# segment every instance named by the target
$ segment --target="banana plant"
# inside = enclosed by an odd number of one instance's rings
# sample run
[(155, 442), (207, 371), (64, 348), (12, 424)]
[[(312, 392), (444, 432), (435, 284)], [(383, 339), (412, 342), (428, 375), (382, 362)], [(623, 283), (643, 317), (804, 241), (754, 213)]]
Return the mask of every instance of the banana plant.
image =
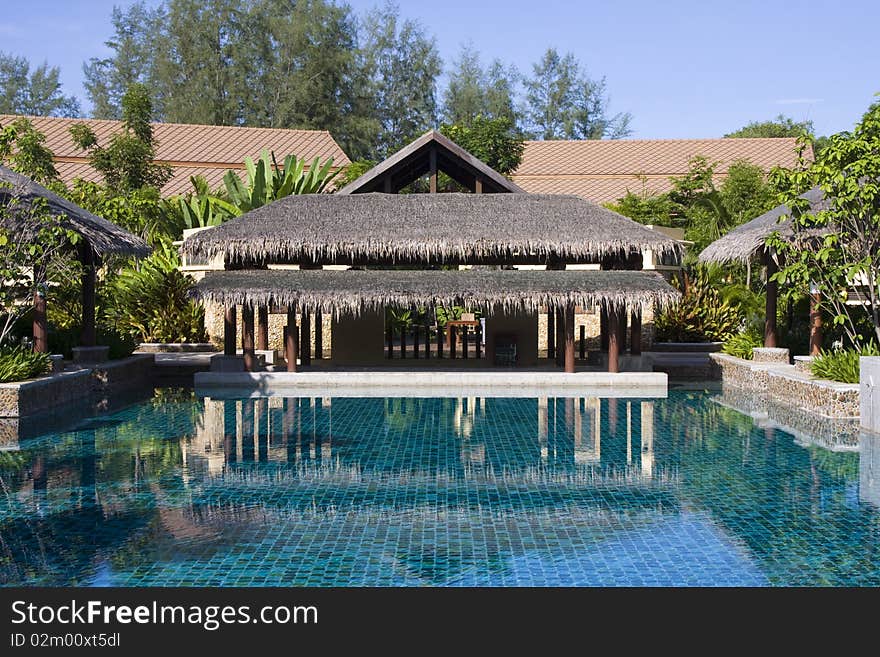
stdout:
[(289, 154), (280, 167), (273, 153), (263, 149), (260, 158), (256, 162), (250, 157), (245, 158), (244, 162), (248, 180), (246, 185), (234, 171), (228, 171), (224, 177), (224, 183), (230, 206), (236, 208), (234, 217), (289, 195), (320, 193), (324, 192), (331, 181), (338, 175), (339, 171), (331, 171), (334, 158), (329, 158), (322, 164), (317, 156), (306, 170), (306, 161)]

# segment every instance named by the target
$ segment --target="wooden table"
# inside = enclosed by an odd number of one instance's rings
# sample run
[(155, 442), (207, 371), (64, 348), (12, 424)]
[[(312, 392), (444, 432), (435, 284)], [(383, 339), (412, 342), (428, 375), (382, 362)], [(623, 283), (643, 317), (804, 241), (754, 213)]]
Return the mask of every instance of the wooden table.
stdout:
[(452, 327), (456, 326), (475, 327), (479, 327), (482, 323), (478, 320), (448, 320), (446, 326), (446, 338), (447, 348), (451, 350), (452, 344)]

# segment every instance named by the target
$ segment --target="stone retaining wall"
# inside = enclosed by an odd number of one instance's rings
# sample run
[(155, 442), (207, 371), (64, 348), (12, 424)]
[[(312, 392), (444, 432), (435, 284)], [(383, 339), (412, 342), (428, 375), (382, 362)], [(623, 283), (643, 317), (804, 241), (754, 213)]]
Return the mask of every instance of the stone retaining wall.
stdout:
[(90, 367), (82, 367), (35, 379), (12, 383), (0, 383), (0, 417), (7, 418), (25, 417), (48, 412), (67, 405), (81, 402), (101, 406), (106, 405), (111, 394), (116, 395), (129, 392), (134, 389), (151, 387), (153, 383), (153, 372), (154, 356), (150, 354), (136, 354), (128, 358), (100, 363)]
[(859, 414), (859, 385), (845, 384), (815, 378), (794, 366), (783, 363), (749, 361), (724, 354), (711, 354), (710, 358), (720, 367), (723, 389), (734, 388), (765, 396), (770, 400), (790, 407), (802, 409), (819, 416), (829, 418), (857, 418)]

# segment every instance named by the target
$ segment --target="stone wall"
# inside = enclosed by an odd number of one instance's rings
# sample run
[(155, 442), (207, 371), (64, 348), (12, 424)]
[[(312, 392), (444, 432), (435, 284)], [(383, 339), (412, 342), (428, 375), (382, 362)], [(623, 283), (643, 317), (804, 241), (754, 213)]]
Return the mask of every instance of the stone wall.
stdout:
[[(221, 351), (223, 347), (224, 323), (225, 308), (217, 304), (205, 304), (205, 327), (210, 341)], [(283, 332), (286, 325), (286, 313), (269, 313), (269, 348), (283, 353)], [(332, 323), (330, 315), (322, 315), (322, 336), (323, 358), (330, 357), (332, 349)], [(241, 306), (237, 306), (237, 313), (238, 326), (237, 333), (237, 348), (241, 348), (242, 333), (241, 328)], [(315, 345), (315, 318), (313, 314), (310, 328), (311, 344)], [(297, 313), (297, 327), (301, 322), (301, 315)]]
[(818, 416), (830, 418), (857, 418), (859, 414), (859, 386), (855, 384), (846, 384), (814, 378), (809, 374), (787, 363), (750, 361), (723, 354), (711, 354), (710, 358), (720, 367), (723, 389), (734, 388), (765, 396), (771, 401), (794, 408), (801, 409)]
[(129, 392), (136, 389), (152, 387), (154, 356), (150, 354), (136, 354), (128, 358), (96, 364), (91, 367), (82, 367), (27, 381), (11, 383), (0, 383), (0, 417), (8, 418), (29, 416), (49, 412), (74, 403), (96, 404), (99, 408), (109, 403), (109, 397)]
[[(576, 352), (579, 353), (580, 337), (580, 327), (585, 326), (586, 351), (598, 351), (600, 347), (600, 312), (595, 312), (576, 312), (575, 319)], [(641, 345), (642, 351), (649, 351), (654, 342), (655, 331), (654, 326), (654, 314), (653, 309), (649, 308), (643, 311)], [(538, 355), (545, 359), (547, 351), (547, 336), (548, 324), (546, 311), (538, 313)], [(628, 319), (626, 335), (626, 342), (629, 346), (631, 339), (631, 332)]]

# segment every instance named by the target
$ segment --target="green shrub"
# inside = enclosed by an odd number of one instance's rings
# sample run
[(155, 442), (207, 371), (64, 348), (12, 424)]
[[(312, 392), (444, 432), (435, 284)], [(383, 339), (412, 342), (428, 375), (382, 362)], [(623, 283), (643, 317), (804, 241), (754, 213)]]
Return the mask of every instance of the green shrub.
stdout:
[(763, 346), (763, 337), (758, 330), (753, 327), (750, 327), (740, 333), (735, 335), (727, 340), (722, 347), (722, 352), (729, 355), (749, 360), (753, 358), (752, 348)]
[(171, 244), (159, 244), (154, 247), (154, 253), (136, 266), (124, 268), (110, 283), (104, 293), (106, 297), (104, 315), (107, 332), (127, 333), (137, 342), (202, 342), (207, 339), (204, 327), (204, 309), (189, 297), (194, 279), (178, 270), (179, 256)]
[(21, 347), (0, 350), (0, 382), (20, 381), (36, 377), (49, 371), (51, 362), (48, 354), (34, 352)]
[(810, 366), (811, 372), (815, 377), (846, 383), (859, 383), (860, 365), (859, 357), (864, 356), (880, 356), (880, 350), (875, 343), (871, 343), (860, 349), (851, 349), (831, 351), (823, 351), (813, 359)]
[[(727, 341), (736, 334), (741, 323), (741, 314), (738, 309), (722, 299), (720, 293), (712, 284), (706, 268), (700, 267), (689, 277), (685, 274), (683, 296), (679, 302), (670, 306), (658, 314), (655, 320), (656, 337), (660, 341), (685, 342), (694, 342)], [(682, 284), (676, 280), (674, 284), (681, 289)]]

